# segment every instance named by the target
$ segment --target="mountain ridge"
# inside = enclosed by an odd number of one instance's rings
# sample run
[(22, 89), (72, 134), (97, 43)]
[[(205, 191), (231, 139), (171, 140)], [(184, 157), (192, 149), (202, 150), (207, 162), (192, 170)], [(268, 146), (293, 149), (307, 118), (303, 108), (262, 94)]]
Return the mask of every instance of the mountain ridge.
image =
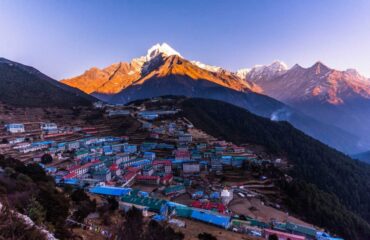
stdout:
[[(96, 70), (92, 77), (85, 73), (75, 78), (63, 80), (62, 82), (86, 91), (100, 100), (115, 104), (122, 104), (139, 99), (167, 95), (179, 95), (183, 96), (207, 98), (225, 101), (247, 109), (259, 115), (277, 120), (287, 120), (310, 135), (343, 151), (350, 153), (366, 150), (358, 144), (358, 139), (355, 135), (337, 127), (331, 127), (329, 123), (322, 124), (319, 120), (302, 113), (291, 107), (278, 102), (260, 94), (264, 92), (259, 83), (267, 77), (272, 79), (275, 75), (283, 76), (289, 71), (287, 65), (279, 60), (268, 66), (256, 66), (249, 71), (244, 71), (249, 76), (255, 76), (258, 81), (254, 81), (240, 78), (240, 73), (228, 71), (218, 67), (187, 60), (166, 44), (156, 44), (148, 50), (145, 56), (135, 58), (129, 63), (114, 64), (101, 70)], [(117, 66), (135, 66), (132, 68), (118, 69)], [(87, 91), (88, 87), (93, 87)], [(131, 72), (130, 77), (127, 75)]]
[(284, 73), (268, 78), (263, 76), (256, 81), (252, 78), (248, 79), (261, 87), (262, 93), (272, 97), (285, 103), (320, 121), (336, 126), (360, 137), (361, 141), (360, 145), (369, 148), (370, 146), (370, 127), (365, 124), (368, 120), (370, 116), (370, 80), (365, 77), (360, 75), (356, 70), (350, 69), (343, 71), (333, 69), (318, 61), (310, 67), (304, 68), (296, 64)]
[(4, 90), (0, 93), (0, 102), (16, 106), (33, 107), (44, 107), (48, 106), (65, 107), (69, 107), (83, 105), (91, 105), (96, 100), (93, 96), (88, 95), (76, 88), (71, 87), (52, 79), (35, 68), (18, 63), (4, 58), (0, 58), (0, 89)]

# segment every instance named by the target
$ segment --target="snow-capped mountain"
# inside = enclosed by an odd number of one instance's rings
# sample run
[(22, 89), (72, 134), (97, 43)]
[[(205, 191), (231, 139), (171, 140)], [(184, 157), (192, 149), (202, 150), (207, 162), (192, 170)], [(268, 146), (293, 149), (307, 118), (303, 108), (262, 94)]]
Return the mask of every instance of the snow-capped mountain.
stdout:
[(321, 62), (317, 62), (312, 66), (308, 68), (303, 68), (297, 64), (290, 69), (278, 71), (276, 75), (258, 75), (257, 79), (250, 74), (248, 74), (247, 79), (260, 85), (264, 93), (285, 102), (292, 103), (305, 101), (314, 99), (318, 101), (325, 102), (336, 105), (342, 104), (347, 100), (358, 97), (369, 99), (370, 97), (370, 81), (361, 75), (355, 70), (351, 69), (344, 71), (339, 71), (328, 67)]
[(149, 49), (148, 50), (146, 55), (134, 59), (130, 62), (121, 62), (113, 64), (102, 69), (95, 67), (93, 67), (76, 77), (60, 81), (68, 85), (79, 89), (89, 94), (93, 93), (112, 94), (118, 93), (138, 80), (144, 75), (146, 75), (155, 65), (160, 64), (162, 58), (176, 55), (181, 57), (181, 54), (176, 51), (166, 43), (156, 44)]
[(241, 68), (243, 69), (239, 69), (236, 73), (237, 76), (244, 80), (245, 80), (248, 74), (251, 70), (250, 68)]
[(250, 68), (245, 68), (238, 70), (236, 74), (242, 78), (242, 79), (254, 82), (254, 83), (258, 84), (259, 81), (262, 81), (269, 80), (277, 76), (279, 76), (285, 73), (288, 69), (287, 65), (284, 62), (280, 61), (274, 61), (272, 64), (268, 65), (256, 65), (253, 67), (249, 69)]
[(146, 61), (150, 61), (151, 60), (159, 55), (163, 55), (167, 57), (169, 56), (176, 55), (180, 57), (182, 57), (180, 53), (179, 53), (166, 43), (159, 44), (159, 43), (153, 46), (147, 51), (146, 60)]
[[(183, 59), (182, 55), (166, 43), (156, 44), (149, 49), (146, 55), (133, 59), (130, 63), (122, 62), (114, 64), (102, 69), (94, 67), (86, 71), (81, 75), (73, 78), (61, 80), (62, 82), (73, 87), (75, 87), (89, 94), (98, 93), (100, 97), (103, 94), (117, 94), (129, 86), (135, 84), (139, 84), (148, 79), (147, 75), (149, 75), (159, 67), (164, 64), (166, 59), (177, 56), (178, 58)], [(219, 67), (207, 65), (197, 61), (186, 61), (186, 70), (179, 70), (181, 67), (175, 67), (179, 72), (172, 73), (187, 75), (194, 79), (205, 79), (214, 83), (240, 91), (250, 90), (252, 91), (259, 92), (260, 90), (256, 84), (245, 81), (241, 81), (239, 77), (235, 74)], [(174, 65), (168, 64), (169, 67)]]
[[(146, 55), (134, 59), (130, 62), (122, 62), (114, 64), (102, 69), (92, 68), (81, 75), (74, 78), (64, 80), (61, 82), (80, 89), (102, 100), (112, 103), (126, 103), (135, 100), (165, 95), (176, 95), (214, 99), (228, 102), (246, 109), (256, 114), (276, 120), (284, 120), (288, 121), (301, 130), (314, 137), (341, 150), (351, 152), (356, 146), (356, 137), (342, 130), (320, 122), (307, 116), (284, 104), (270, 97), (259, 94), (262, 90), (257, 83), (250, 81), (249, 78), (259, 82), (285, 73), (288, 69), (283, 62), (275, 62), (268, 66), (256, 66), (249, 71), (245, 70), (235, 73), (216, 66), (211, 66), (200, 62), (186, 60), (182, 55), (167, 44), (156, 44), (148, 50)], [(241, 74), (245, 74), (246, 78), (241, 78)]]
[(275, 75), (265, 75), (261, 74), (256, 78), (247, 73), (247, 79), (259, 85), (262, 89), (263, 93), (290, 105), (319, 120), (336, 126), (346, 130), (362, 138), (364, 145), (370, 145), (370, 124), (363, 124), (369, 121), (370, 113), (370, 80), (361, 75), (355, 69), (349, 69), (345, 71), (341, 71), (330, 68), (321, 62), (318, 62), (308, 68), (304, 68), (297, 64), (288, 70), (284, 69)]

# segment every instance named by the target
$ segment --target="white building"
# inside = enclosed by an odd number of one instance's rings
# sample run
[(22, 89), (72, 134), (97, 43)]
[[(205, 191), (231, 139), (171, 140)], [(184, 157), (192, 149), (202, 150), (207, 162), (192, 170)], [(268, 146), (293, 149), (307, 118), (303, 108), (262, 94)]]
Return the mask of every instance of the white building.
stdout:
[(230, 190), (226, 188), (224, 188), (221, 192), (221, 198), (222, 202), (226, 207), (233, 198), (233, 194), (232, 190)]
[(41, 129), (43, 132), (50, 133), (56, 133), (58, 130), (57, 124), (53, 123), (42, 123), (41, 125)]
[(11, 133), (21, 133), (25, 132), (25, 129), (24, 124), (18, 123), (11, 123), (13, 124), (9, 124), (5, 125), (6, 130)]
[(178, 137), (179, 142), (189, 143), (192, 142), (192, 135), (187, 133), (186, 133), (179, 135), (179, 139)]
[(198, 163), (183, 163), (183, 173), (186, 174), (199, 173), (200, 171), (200, 164)]

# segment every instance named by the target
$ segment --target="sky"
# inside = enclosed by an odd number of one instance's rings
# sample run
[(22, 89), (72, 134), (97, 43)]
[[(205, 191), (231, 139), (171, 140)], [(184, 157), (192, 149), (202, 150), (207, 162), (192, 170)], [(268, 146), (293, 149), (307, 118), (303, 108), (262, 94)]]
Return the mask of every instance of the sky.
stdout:
[(231, 0), (133, 0), (129, 1), (97, 0), (0, 0), (0, 56), (34, 67), (57, 80), (75, 76), (94, 66), (101, 68), (120, 61), (129, 61), (133, 58), (145, 55), (147, 50), (156, 43), (166, 42), (188, 59), (222, 67), (233, 71), (258, 64), (268, 64), (275, 60), (281, 60), (291, 66), (297, 63), (307, 68), (319, 60), (330, 67), (342, 70), (354, 68), (364, 75), (370, 78), (370, 1), (366, 0)]

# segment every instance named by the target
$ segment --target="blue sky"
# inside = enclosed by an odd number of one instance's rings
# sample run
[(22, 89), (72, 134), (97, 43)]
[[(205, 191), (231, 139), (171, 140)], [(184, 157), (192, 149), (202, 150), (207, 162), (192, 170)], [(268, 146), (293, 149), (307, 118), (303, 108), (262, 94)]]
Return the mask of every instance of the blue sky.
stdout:
[(74, 76), (93, 66), (103, 67), (115, 62), (124, 61), (146, 54), (147, 49), (158, 42), (166, 42), (188, 59), (224, 67), (233, 70), (258, 64), (268, 64), (277, 59), (286, 62), (290, 67), (296, 63), (307, 67), (319, 60), (331, 67), (339, 69), (356, 68), (364, 75), (370, 77), (370, 1), (364, 0), (226, 0), (156, 0), (133, 0), (129, 1), (95, 0), (66, 0), (62, 1), (52, 0), (0, 0), (0, 56), (32, 66), (57, 79)]

